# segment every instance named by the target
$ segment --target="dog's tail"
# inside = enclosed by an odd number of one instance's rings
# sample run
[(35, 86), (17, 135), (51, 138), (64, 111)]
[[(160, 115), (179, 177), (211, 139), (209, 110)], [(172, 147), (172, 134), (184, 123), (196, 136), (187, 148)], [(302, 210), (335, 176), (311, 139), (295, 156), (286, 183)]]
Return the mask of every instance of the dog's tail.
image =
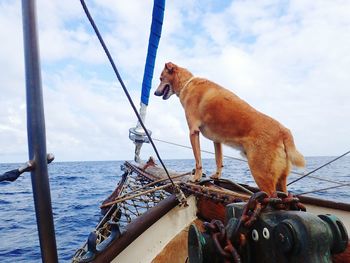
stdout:
[(286, 131), (283, 141), (287, 157), (287, 158), (292, 164), (293, 165), (297, 167), (305, 167), (305, 160), (302, 154), (296, 149), (292, 135), (289, 130), (287, 133)]

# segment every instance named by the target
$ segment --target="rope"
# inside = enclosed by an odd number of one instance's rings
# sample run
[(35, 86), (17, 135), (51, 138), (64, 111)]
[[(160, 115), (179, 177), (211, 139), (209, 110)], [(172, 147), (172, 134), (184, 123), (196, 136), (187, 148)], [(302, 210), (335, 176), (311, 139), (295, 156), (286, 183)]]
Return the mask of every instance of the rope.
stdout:
[(324, 167), (341, 158), (350, 153), (350, 151), (349, 151), (345, 152), (345, 153), (326, 163), (311, 171), (299, 178), (287, 184), (287, 186), (288, 186), (306, 177), (315, 172)]
[(116, 199), (115, 200), (104, 204), (99, 207), (101, 208), (108, 207), (108, 206), (122, 202), (128, 200), (134, 199), (134, 198), (139, 196), (148, 194), (157, 191), (168, 188), (173, 184), (170, 183), (168, 184), (167, 184), (150, 189), (136, 194), (132, 195), (129, 196), (129, 193)]
[[(126, 194), (122, 196), (120, 196), (114, 199), (115, 200), (110, 202), (102, 205), (99, 207), (102, 208), (107, 207), (113, 204), (126, 200), (131, 199), (134, 197), (148, 193), (149, 193), (149, 190), (133, 195), (130, 195), (133, 193), (144, 190), (149, 187), (163, 182), (169, 180), (168, 178), (163, 178), (165, 179), (160, 179), (152, 182), (141, 187), (136, 188)], [(175, 179), (192, 174), (189, 172), (174, 176), (170, 178)], [(164, 188), (153, 188), (155, 189), (154, 191)], [(167, 184), (166, 187), (170, 187), (168, 186), (172, 184)], [(130, 196), (130, 198), (124, 199), (128, 196)]]
[[(119, 81), (126, 96), (136, 116), (151, 144), (157, 157), (166, 173), (171, 183), (175, 190), (176, 190), (181, 194), (181, 189), (177, 186), (175, 184), (171, 178), (167, 169), (161, 158), (155, 145), (151, 137), (140, 116), (124, 83), (115, 64), (111, 55), (98, 29), (84, 1), (85, 0), (80, 0), (81, 3), (85, 13), (93, 28), (104, 51), (107, 56), (110, 63), (117, 77), (118, 81)], [(183, 198), (182, 200), (178, 200), (182, 203), (184, 202)], [(184, 196), (183, 194), (178, 196)]]

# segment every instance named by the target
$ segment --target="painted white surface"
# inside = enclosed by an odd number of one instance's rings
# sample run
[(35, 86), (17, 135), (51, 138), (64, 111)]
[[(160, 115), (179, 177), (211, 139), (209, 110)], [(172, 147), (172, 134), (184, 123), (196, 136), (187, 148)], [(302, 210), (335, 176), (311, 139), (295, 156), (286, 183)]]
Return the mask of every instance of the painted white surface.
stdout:
[(145, 263), (150, 262), (160, 253), (170, 240), (186, 227), (194, 220), (196, 219), (196, 214), (197, 210), (195, 197), (191, 196), (187, 199), (189, 206), (187, 207), (175, 207), (155, 223), (142, 234), (111, 262), (116, 263)]

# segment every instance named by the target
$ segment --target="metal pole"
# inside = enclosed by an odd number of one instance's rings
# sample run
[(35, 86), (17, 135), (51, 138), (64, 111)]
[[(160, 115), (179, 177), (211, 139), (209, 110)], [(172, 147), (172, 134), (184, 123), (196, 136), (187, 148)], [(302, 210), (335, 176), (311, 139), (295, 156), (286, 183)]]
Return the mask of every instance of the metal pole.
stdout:
[(26, 91), (27, 113), (27, 127), (29, 156), (29, 160), (34, 160), (34, 169), (31, 173), (32, 186), (40, 244), (41, 248), (42, 262), (58, 262), (54, 226), (51, 202), (49, 181), (48, 176), (46, 150), (46, 144), (45, 125), (41, 79), (37, 31), (36, 26), (36, 7), (35, 0), (22, 0), (22, 10), (25, 60)]

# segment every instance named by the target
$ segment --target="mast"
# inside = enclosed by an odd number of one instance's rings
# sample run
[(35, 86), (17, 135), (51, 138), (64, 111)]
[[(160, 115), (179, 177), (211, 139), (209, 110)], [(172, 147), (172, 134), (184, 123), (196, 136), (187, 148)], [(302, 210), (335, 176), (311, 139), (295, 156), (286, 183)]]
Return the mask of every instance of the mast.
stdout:
[[(165, 4), (165, 0), (154, 0), (154, 4), (153, 8), (151, 30), (149, 40), (148, 49), (143, 78), (142, 87), (140, 107), (140, 116), (143, 122), (145, 123), (147, 108), (149, 101), (150, 90), (152, 85), (152, 82), (157, 51), (161, 35), (163, 21), (164, 15)], [(140, 151), (143, 143), (150, 143), (140, 123), (138, 122), (135, 128), (129, 128), (129, 138), (134, 142), (135, 146), (135, 156), (134, 158), (136, 162), (141, 162), (140, 156)], [(151, 134), (150, 130), (147, 131)]]
[(27, 128), (29, 155), (29, 160), (34, 160), (34, 168), (31, 172), (31, 177), (37, 224), (41, 250), (42, 262), (58, 262), (54, 226), (52, 210), (47, 166), (46, 141), (43, 101), (39, 56), (38, 42), (36, 22), (36, 7), (35, 0), (22, 0), (22, 11), (25, 61), (26, 92), (27, 114)]

